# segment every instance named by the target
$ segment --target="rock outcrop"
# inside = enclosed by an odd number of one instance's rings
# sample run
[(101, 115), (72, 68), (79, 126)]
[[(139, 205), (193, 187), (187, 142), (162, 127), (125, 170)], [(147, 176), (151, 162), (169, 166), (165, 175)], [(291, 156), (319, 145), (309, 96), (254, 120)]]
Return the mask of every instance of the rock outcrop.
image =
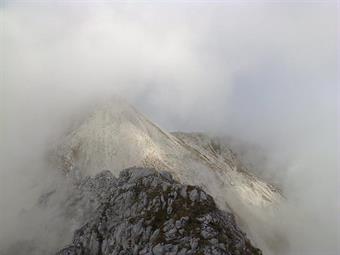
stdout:
[[(56, 166), (68, 175), (73, 175), (76, 169), (83, 176), (93, 176), (104, 169), (108, 169), (117, 177), (122, 169), (133, 167), (148, 168), (153, 168), (157, 171), (169, 171), (174, 179), (182, 183), (200, 187), (213, 197), (219, 208), (226, 211), (231, 210), (240, 223), (240, 227), (246, 232), (250, 239), (258, 244), (265, 253), (271, 254), (272, 235), (263, 237), (261, 229), (271, 219), (276, 217), (277, 210), (284, 199), (277, 189), (256, 176), (247, 170), (225, 143), (208, 135), (200, 133), (184, 133), (180, 132), (170, 133), (158, 126), (132, 106), (121, 100), (113, 100), (98, 108), (76, 126), (72, 128), (56, 148), (54, 155)], [(270, 232), (277, 232), (273, 228)]]
[(174, 180), (168, 172), (162, 172), (146, 168), (131, 168), (122, 171), (117, 179), (108, 171), (103, 172), (94, 177), (87, 178), (80, 183), (79, 189), (92, 193), (93, 199), (97, 201), (99, 205), (87, 222), (75, 232), (72, 244), (58, 252), (57, 255), (81, 255), (146, 254), (236, 254), (241, 255), (262, 254), (260, 250), (254, 247), (236, 224), (233, 215), (218, 209), (212, 197), (196, 186), (184, 185)]

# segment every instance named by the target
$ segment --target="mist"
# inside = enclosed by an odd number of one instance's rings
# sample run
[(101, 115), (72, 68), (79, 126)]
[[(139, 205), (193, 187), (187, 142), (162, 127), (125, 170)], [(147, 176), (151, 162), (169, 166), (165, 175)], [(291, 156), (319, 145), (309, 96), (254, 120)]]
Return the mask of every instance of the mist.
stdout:
[[(52, 1), (5, 1), (0, 5), (1, 15), (0, 49), (1, 53), (0, 122), (1, 155), (0, 182), (0, 247), (4, 247), (13, 238), (27, 235), (30, 231), (18, 223), (20, 212), (33, 206), (42, 187), (59, 175), (46, 161), (46, 153), (70, 127), (92, 109), (115, 95), (125, 98), (156, 123), (170, 131), (202, 131), (221, 136), (232, 137), (236, 142), (232, 146), (248, 162), (253, 162), (256, 174), (280, 187), (287, 200), (275, 223), (289, 238), (289, 254), (339, 254), (339, 203), (338, 146), (339, 136), (337, 122), (339, 115), (337, 49), (338, 43), (337, 3), (331, 1), (322, 3), (249, 1), (245, 2), (151, 2), (109, 3), (105, 1), (73, 2)], [(38, 216), (32, 224), (39, 224)]]

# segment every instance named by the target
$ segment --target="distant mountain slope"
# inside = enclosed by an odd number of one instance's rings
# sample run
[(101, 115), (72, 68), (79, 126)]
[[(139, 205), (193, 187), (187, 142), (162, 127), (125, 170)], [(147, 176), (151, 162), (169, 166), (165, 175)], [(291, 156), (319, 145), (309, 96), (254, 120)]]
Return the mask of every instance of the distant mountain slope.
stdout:
[(223, 255), (260, 255), (261, 251), (253, 247), (250, 242), (237, 226), (232, 214), (222, 212), (216, 206), (212, 198), (199, 187), (183, 185), (173, 180), (170, 174), (149, 169), (140, 168), (122, 170), (118, 179), (106, 172), (83, 184), (99, 195), (102, 194), (101, 203), (89, 221), (76, 231), (73, 240), (73, 244), (61, 250), (57, 255), (74, 255), (78, 254), (89, 255), (130, 254), (179, 254), (184, 255), (188, 254)]
[[(250, 204), (262, 206), (266, 206), (273, 203), (279, 202), (280, 198), (280, 194), (278, 189), (260, 179), (250, 172), (246, 168), (231, 149), (217, 137), (212, 137), (203, 133), (195, 133), (173, 132), (172, 134), (179, 139), (184, 146), (194, 154), (198, 155), (202, 161), (206, 163), (212, 169), (229, 172), (229, 176), (228, 180), (230, 185), (240, 193), (245, 195), (242, 198)], [(251, 191), (247, 190), (251, 187)]]
[[(272, 186), (247, 171), (227, 146), (204, 134), (192, 133), (170, 133), (163, 130), (140, 113), (133, 107), (121, 100), (115, 100), (96, 110), (76, 128), (66, 136), (56, 151), (58, 166), (69, 175), (79, 174), (74, 170), (79, 168), (81, 176), (94, 175), (105, 169), (109, 169), (117, 177), (122, 169), (133, 167), (151, 167), (157, 170), (165, 170), (170, 172), (176, 180), (186, 184), (197, 185), (213, 196), (219, 208), (233, 212), (244, 230), (257, 242), (266, 245), (262, 237), (256, 236), (256, 228), (266, 222), (266, 218), (273, 214), (282, 199), (281, 194)], [(254, 218), (257, 222), (254, 226)], [(276, 241), (270, 240), (271, 243)]]
[[(76, 129), (65, 137), (64, 141), (57, 151), (58, 156), (65, 172), (70, 172), (75, 167), (81, 169), (83, 175), (94, 174), (104, 169), (111, 169), (116, 176), (121, 169), (134, 166), (154, 167), (158, 169), (167, 169), (177, 178), (187, 183), (202, 185), (209, 189), (213, 188), (199, 175), (207, 173), (219, 184), (233, 190), (248, 204), (263, 206), (280, 201), (280, 196), (276, 189), (245, 170), (230, 149), (204, 134), (167, 133), (149, 120), (134, 108), (123, 101), (119, 101), (107, 105), (97, 110)], [(201, 171), (195, 170), (198, 168), (205, 168)]]
[(79, 167), (82, 171), (83, 175), (94, 174), (105, 169), (111, 169), (115, 175), (118, 175), (120, 170), (128, 167), (138, 165), (153, 165), (162, 159), (164, 152), (169, 152), (174, 153), (179, 147), (177, 140), (169, 134), (164, 132), (154, 124), (149, 121), (133, 107), (128, 105), (124, 101), (120, 100), (104, 106), (93, 113), (76, 129), (64, 138), (64, 143), (58, 148), (57, 153), (58, 157), (63, 164), (62, 168), (67, 172), (71, 171), (75, 167)]

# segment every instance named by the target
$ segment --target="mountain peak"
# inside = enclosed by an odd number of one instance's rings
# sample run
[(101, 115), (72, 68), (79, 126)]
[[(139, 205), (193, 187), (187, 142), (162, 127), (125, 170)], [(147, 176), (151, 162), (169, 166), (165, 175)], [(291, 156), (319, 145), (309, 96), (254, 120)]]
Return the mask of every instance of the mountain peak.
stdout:
[(228, 211), (232, 211), (243, 224), (251, 237), (257, 231), (250, 218), (254, 217), (258, 219), (258, 225), (273, 213), (282, 199), (281, 195), (275, 188), (248, 171), (235, 156), (228, 146), (219, 142), (217, 138), (213, 138), (201, 133), (168, 133), (149, 120), (132, 106), (120, 100), (114, 102), (110, 102), (94, 111), (85, 121), (65, 137), (64, 141), (58, 149), (57, 154), (62, 169), (67, 173), (79, 171), (82, 176), (93, 176), (105, 169), (109, 169), (117, 177), (121, 170), (132, 167), (146, 168), (153, 168), (159, 171), (167, 171), (171, 173), (175, 180), (185, 184), (200, 186), (208, 193), (213, 196), (219, 208)]
[(176, 142), (173, 136), (163, 131), (125, 101), (120, 99), (119, 100), (111, 101), (96, 110), (78, 127), (65, 137), (63, 144), (58, 148), (57, 153), (63, 164), (63, 169), (68, 172), (75, 168), (81, 169), (84, 175), (97, 173), (104, 169), (111, 169), (116, 176), (121, 169), (136, 166), (153, 166), (152, 162), (160, 161), (164, 148), (173, 148)]

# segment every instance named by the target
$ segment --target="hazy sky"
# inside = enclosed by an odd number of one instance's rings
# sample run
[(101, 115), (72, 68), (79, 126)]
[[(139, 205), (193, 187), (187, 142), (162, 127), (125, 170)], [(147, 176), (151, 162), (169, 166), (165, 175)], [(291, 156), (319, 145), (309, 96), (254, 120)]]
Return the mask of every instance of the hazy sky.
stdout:
[[(336, 4), (329, 2), (306, 3), (300, 2), (230, 1), (210, 3), (157, 3), (153, 2), (122, 4), (112, 4), (96, 1), (22, 1), (10, 1), (3, 7), (1, 40), (3, 53), (2, 69), (5, 101), (18, 108), (31, 108), (48, 101), (45, 109), (73, 105), (84, 98), (116, 93), (125, 96), (159, 124), (169, 129), (201, 130), (215, 128), (219, 131), (226, 129), (238, 129), (244, 136), (252, 128), (257, 135), (280, 135), (288, 122), (298, 126), (299, 130), (313, 126), (318, 122), (320, 126), (335, 119), (336, 93)], [(313, 121), (305, 116), (312, 114)], [(265, 126), (271, 126), (270, 132)]]
[[(324, 225), (335, 226), (307, 239), (298, 248), (309, 242), (309, 249), (318, 251), (317, 244), (311, 246), (310, 241), (322, 235), (332, 240), (320, 240), (320, 250), (330, 247), (330, 252), (335, 251), (336, 235), (336, 214), (339, 210), (337, 194), (339, 181), (337, 159), (338, 153), (337, 144), (339, 140), (337, 125), (339, 116), (337, 49), (339, 42), (337, 36), (338, 30), (336, 1), (212, 1), (163, 2), (149, 1), (128, 3), (103, 1), (2, 1), (0, 21), (1, 26), (0, 39), (0, 69), (1, 145), (3, 166), (0, 170), (0, 183), (3, 193), (10, 191), (13, 182), (31, 176), (30, 171), (21, 172), (21, 166), (34, 161), (51, 141), (51, 137), (60, 134), (82, 110), (115, 94), (125, 97), (151, 119), (168, 130), (205, 131), (235, 136), (270, 149), (274, 158), (289, 159), (288, 177), (283, 183), (294, 198), (303, 204), (303, 210), (312, 211), (315, 217), (327, 211), (329, 215), (318, 220)], [(9, 205), (6, 197), (0, 193), (0, 206)]]

